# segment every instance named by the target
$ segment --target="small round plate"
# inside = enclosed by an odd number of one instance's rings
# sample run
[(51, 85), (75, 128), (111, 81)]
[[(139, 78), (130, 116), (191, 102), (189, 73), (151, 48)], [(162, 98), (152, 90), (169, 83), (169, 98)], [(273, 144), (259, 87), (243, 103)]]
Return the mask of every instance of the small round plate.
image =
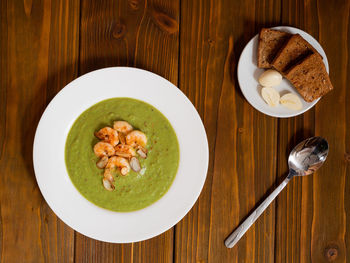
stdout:
[[(172, 227), (187, 214), (196, 201), (203, 187), (206, 177), (208, 165), (208, 144), (205, 130), (197, 111), (185, 95), (175, 86), (164, 78), (150, 72), (134, 68), (120, 67), (115, 67), (94, 71), (80, 77), (70, 83), (57, 94), (47, 107), (40, 120), (34, 140), (33, 159), (36, 178), (40, 189), (47, 203), (60, 219), (75, 230), (89, 237), (106, 242), (123, 243), (141, 241), (158, 235)], [(171, 187), (163, 197), (152, 205), (138, 211), (123, 213), (106, 210), (95, 205), (83, 197), (73, 185), (66, 170), (64, 152), (67, 135), (72, 125), (82, 112), (100, 101), (115, 97), (128, 97), (144, 101), (152, 105), (162, 112), (172, 125), (178, 137), (180, 156), (178, 172)]]
[[(303, 106), (301, 110), (297, 111), (292, 110), (280, 105), (273, 107), (268, 106), (261, 96), (261, 87), (258, 82), (258, 78), (265, 70), (257, 67), (258, 34), (248, 42), (248, 43), (243, 50), (239, 60), (237, 72), (239, 85), (244, 96), (253, 107), (264, 114), (274, 117), (284, 118), (297, 116), (305, 112), (314, 106), (319, 100), (318, 99), (310, 103), (306, 103), (289, 81), (284, 78), (279, 86), (273, 87), (279, 92), (281, 96), (287, 93), (291, 92), (299, 96)], [(320, 44), (309, 34), (299, 29), (285, 26), (271, 28), (295, 34), (299, 34), (313, 46), (322, 56), (327, 72), (329, 72), (329, 67), (326, 55)]]

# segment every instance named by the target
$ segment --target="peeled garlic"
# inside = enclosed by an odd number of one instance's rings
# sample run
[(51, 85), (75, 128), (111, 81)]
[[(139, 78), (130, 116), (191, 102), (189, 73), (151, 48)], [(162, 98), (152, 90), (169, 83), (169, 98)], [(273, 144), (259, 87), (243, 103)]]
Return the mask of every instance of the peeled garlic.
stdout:
[(109, 191), (113, 191), (115, 188), (113, 184), (106, 178), (103, 178), (103, 185), (105, 189)]
[(109, 159), (108, 156), (103, 156), (96, 164), (96, 166), (100, 169), (106, 168), (105, 167), (107, 164)]
[(137, 152), (141, 158), (146, 159), (147, 157), (147, 155), (142, 149), (138, 149), (140, 150), (137, 150)]
[(262, 86), (267, 87), (272, 87), (276, 86), (280, 84), (282, 80), (282, 76), (279, 72), (275, 70), (269, 69), (262, 73), (259, 78), (259, 82)]
[(280, 96), (279, 94), (274, 88), (270, 87), (264, 87), (263, 89), (262, 87), (261, 94), (262, 96), (265, 101), (269, 106), (274, 107), (278, 105), (280, 100)]
[(284, 95), (280, 98), (280, 103), (284, 106), (290, 109), (295, 110), (301, 110), (302, 108), (302, 103), (298, 96), (292, 93), (288, 93)]
[(136, 157), (132, 157), (130, 161), (130, 166), (135, 172), (139, 172), (141, 170), (141, 166), (139, 161)]

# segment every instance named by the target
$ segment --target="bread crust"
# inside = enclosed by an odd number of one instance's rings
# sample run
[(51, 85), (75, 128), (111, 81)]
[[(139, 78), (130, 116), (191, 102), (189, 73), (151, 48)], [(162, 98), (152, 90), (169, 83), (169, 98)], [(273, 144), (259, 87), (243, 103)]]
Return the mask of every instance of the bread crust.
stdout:
[(303, 38), (299, 34), (295, 34), (289, 38), (281, 49), (277, 53), (272, 63), (272, 67), (281, 72), (284, 76), (288, 70), (292, 67), (297, 64), (309, 55), (314, 53), (319, 55), (321, 59), (322, 58), (316, 50)]
[(312, 53), (305, 58), (297, 64), (292, 67), (284, 76), (289, 80), (304, 99), (306, 102), (311, 102), (317, 99), (326, 94), (333, 89), (330, 79), (322, 59), (320, 55)]
[(263, 28), (261, 30), (259, 34), (258, 53), (258, 67), (261, 68), (272, 68), (271, 64), (274, 58), (279, 50), (291, 36), (291, 34), (286, 32), (271, 29)]

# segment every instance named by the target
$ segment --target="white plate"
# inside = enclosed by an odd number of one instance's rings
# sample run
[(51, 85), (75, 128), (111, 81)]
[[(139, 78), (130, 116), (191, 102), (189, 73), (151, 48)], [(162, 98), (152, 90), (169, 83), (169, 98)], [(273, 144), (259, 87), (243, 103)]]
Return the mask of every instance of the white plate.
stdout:
[[(196, 201), (202, 189), (206, 176), (208, 165), (208, 144), (205, 130), (197, 111), (185, 95), (175, 86), (164, 78), (150, 72), (134, 68), (120, 67), (115, 67), (94, 71), (80, 77), (70, 83), (56, 95), (47, 107), (39, 123), (34, 140), (33, 157), (36, 178), (41, 191), (48, 204), (58, 217), (75, 230), (89, 237), (106, 242), (124, 243), (144, 240), (160, 234), (173, 226), (186, 215)], [(180, 158), (178, 171), (173, 183), (168, 191), (160, 200), (145, 208), (137, 211), (124, 213), (114, 212), (98, 207), (83, 197), (73, 185), (67, 173), (64, 156), (65, 141), (71, 126), (81, 113), (91, 106), (103, 100), (115, 97), (129, 97), (144, 101), (154, 106), (165, 115), (172, 125), (178, 137), (180, 152)]]
[[(283, 118), (296, 116), (305, 112), (314, 106), (319, 100), (318, 99), (310, 103), (305, 102), (289, 81), (284, 78), (280, 85), (274, 88), (282, 95), (291, 92), (298, 95), (301, 100), (303, 105), (302, 109), (298, 111), (294, 111), (284, 107), (285, 106), (280, 105), (273, 107), (268, 106), (262, 98), (260, 92), (261, 88), (258, 82), (258, 78), (265, 70), (257, 67), (257, 58), (258, 36), (257, 34), (255, 37), (250, 40), (243, 50), (239, 60), (237, 72), (239, 85), (244, 96), (253, 107), (259, 111), (270, 116)], [(309, 34), (299, 29), (285, 26), (281, 26), (272, 28), (294, 34), (298, 33), (314, 47), (322, 56), (327, 72), (329, 72), (328, 60), (324, 51), (319, 43)]]

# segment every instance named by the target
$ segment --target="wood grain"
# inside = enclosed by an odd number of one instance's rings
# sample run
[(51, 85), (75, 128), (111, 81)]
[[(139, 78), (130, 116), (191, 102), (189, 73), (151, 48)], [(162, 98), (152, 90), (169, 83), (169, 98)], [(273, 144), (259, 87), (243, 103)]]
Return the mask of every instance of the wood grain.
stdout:
[[(176, 85), (178, 76), (179, 6), (178, 1), (134, 1), (106, 1), (102, 3), (96, 3), (92, 1), (83, 1), (81, 8), (80, 41), (80, 75), (102, 67), (115, 66), (134, 66), (154, 72), (168, 79)], [(171, 262), (173, 257), (173, 228), (163, 234), (150, 240), (132, 244), (121, 245), (105, 243), (93, 240), (76, 233), (76, 249), (75, 258), (76, 262)]]
[(74, 232), (57, 218), (44, 201), (36, 184), (32, 163), (32, 149), (34, 133), (40, 117), (45, 107), (54, 94), (66, 84), (77, 76), (77, 68), (79, 17), (79, 1), (43, 2), (35, 2), (29, 1), (1, 1), (1, 86), (0, 107), (1, 147), (0, 164), (1, 176), (0, 181), (1, 209), (1, 262), (72, 262), (74, 253)]
[[(310, 262), (310, 248), (312, 216), (310, 218), (309, 213), (312, 209), (312, 177), (294, 178), (276, 200), (277, 205), (276, 218), (276, 241), (275, 252), (276, 262)], [(280, 180), (286, 176), (288, 172), (287, 159), (290, 151), (297, 143), (306, 138), (314, 135), (314, 110), (312, 109), (299, 117), (279, 120), (278, 162), (277, 176), (277, 180)], [(308, 11), (307, 4), (304, 5), (301, 1), (284, 1), (282, 4), (282, 19), (281, 24), (294, 26), (302, 29), (317, 37), (317, 31), (311, 32), (314, 27), (308, 23), (308, 18), (306, 15)], [(310, 20), (314, 19), (310, 16)], [(307, 28), (306, 24), (310, 25)]]
[[(346, 169), (349, 163), (344, 157), (349, 149), (348, 143), (350, 122), (347, 118), (350, 112), (350, 108), (345, 102), (350, 100), (350, 94), (347, 92), (348, 88), (350, 69), (349, 64), (349, 37), (348, 33), (350, 29), (349, 25), (350, 1), (340, 1), (333, 3), (319, 1), (317, 2), (319, 22), (319, 39), (321, 44), (327, 52), (330, 68), (330, 75), (335, 88), (333, 92), (324, 98), (322, 103), (317, 104), (316, 109), (316, 134), (322, 135), (329, 141), (330, 147), (330, 153), (326, 164), (313, 179), (314, 190), (313, 194), (314, 200), (311, 251), (311, 257), (313, 262), (347, 262), (350, 258), (349, 247), (346, 247), (346, 233), (348, 230), (346, 225), (349, 209), (349, 193), (350, 189), (346, 175)], [(331, 14), (338, 17), (336, 20), (325, 18)], [(330, 32), (334, 32), (331, 37)]]
[[(46, 1), (0, 1), (0, 262), (224, 262), (348, 262), (350, 255), (350, 215), (350, 115), (349, 68), (350, 1), (294, 0), (222, 0), (218, 1), (210, 0), (150, 0), (64, 1), (50, 0)], [(194, 207), (175, 227), (157, 237), (142, 242), (120, 245), (96, 241), (75, 232), (56, 217), (42, 197), (35, 180), (32, 162), (32, 147), (35, 130), (41, 115), (48, 103), (62, 87), (75, 78), (93, 70), (110, 66), (132, 66), (152, 71), (166, 78), (179, 87), (195, 105), (205, 125), (209, 141), (210, 161), (207, 179), (201, 195)], [(283, 24), (301, 28), (316, 38), (324, 48), (329, 61), (331, 79), (335, 89), (318, 103), (315, 108), (298, 117), (278, 120), (261, 114), (248, 104), (240, 92), (236, 73), (238, 60), (244, 46), (262, 27), (275, 26)], [(288, 173), (287, 155), (297, 142), (314, 135), (324, 136), (330, 142), (330, 153), (326, 163), (314, 176), (295, 178), (233, 249), (226, 249), (223, 242), (226, 237)]]
[[(280, 16), (280, 3), (276, 1), (216, 1), (181, 1), (180, 87), (195, 105), (204, 122), (208, 136), (211, 158), (207, 180), (199, 200), (192, 210), (176, 227), (176, 262), (258, 262), (272, 262), (274, 257), (274, 205), (272, 205), (242, 239), (236, 248), (228, 249), (223, 244), (224, 240), (230, 233), (274, 184), (276, 159), (273, 154), (276, 147), (277, 131), (277, 121), (255, 111), (243, 98), (239, 90), (236, 75), (236, 69), (239, 56), (244, 46), (263, 24), (268, 25), (276, 23)], [(259, 137), (254, 133), (259, 128)]]
[[(276, 239), (276, 262), (345, 262), (345, 246), (344, 242), (345, 222), (344, 200), (345, 196), (345, 168), (344, 155), (345, 149), (340, 150), (338, 146), (344, 145), (345, 141), (337, 140), (330, 143), (331, 148), (329, 157), (324, 167), (313, 176), (305, 178), (295, 178), (277, 200)], [(338, 102), (342, 94), (334, 95), (344, 89), (344, 83), (335, 84), (338, 77), (334, 78), (332, 72), (338, 73), (349, 71), (346, 67), (346, 40), (343, 33), (347, 31), (348, 16), (349, 6), (341, 6), (339, 2), (336, 7), (323, 1), (283, 1), (282, 23), (298, 27), (308, 32), (318, 39), (325, 50), (329, 60), (335, 59), (334, 64), (330, 63), (331, 78), (336, 90), (321, 100), (316, 107), (316, 115), (313, 109), (299, 117), (279, 121), (279, 135), (278, 174), (281, 175), (287, 172), (288, 168), (286, 163), (287, 153), (284, 149), (290, 149), (301, 140), (314, 135), (320, 135), (328, 138), (343, 138), (346, 125), (343, 104)], [(334, 127), (331, 117), (336, 115), (343, 119), (339, 128)], [(327, 17), (339, 17), (334, 24), (329, 23)], [(332, 130), (318, 129), (320, 124), (331, 128)], [(329, 36), (333, 31), (337, 32), (338, 39)], [(328, 41), (337, 41), (337, 45), (326, 45)], [(344, 27), (337, 31), (335, 25), (340, 24)], [(319, 108), (323, 109), (324, 115), (317, 112)], [(333, 146), (339, 149), (335, 156), (334, 151)], [(341, 54), (342, 59), (334, 54), (335, 49), (337, 54)], [(332, 167), (332, 172), (327, 171), (327, 167)], [(338, 10), (343, 10), (344, 14), (338, 14)], [(338, 108), (328, 106), (337, 104)], [(343, 82), (345, 75), (341, 75)], [(343, 65), (342, 70), (339, 65)]]

